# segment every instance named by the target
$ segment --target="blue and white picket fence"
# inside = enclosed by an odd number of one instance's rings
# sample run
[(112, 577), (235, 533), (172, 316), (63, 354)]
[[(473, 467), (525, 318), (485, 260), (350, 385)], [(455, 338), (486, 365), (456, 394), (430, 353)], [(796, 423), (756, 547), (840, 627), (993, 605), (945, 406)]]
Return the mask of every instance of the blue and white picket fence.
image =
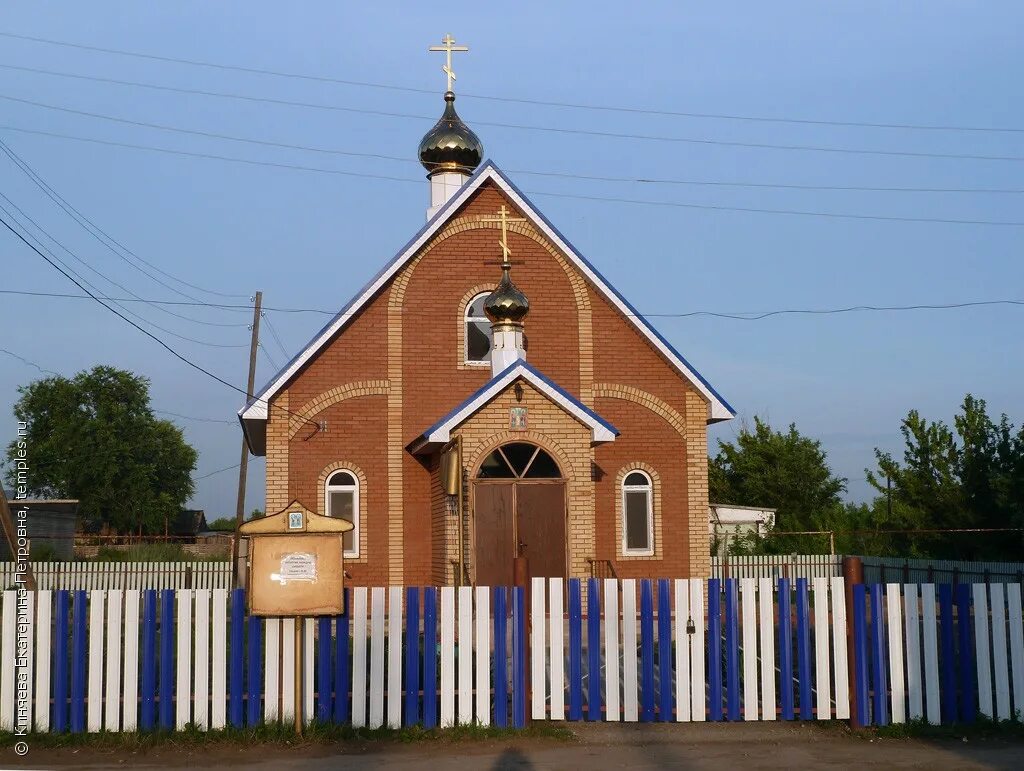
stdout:
[[(483, 724), (523, 727), (527, 720), (701, 721), (847, 719), (853, 708), (864, 725), (922, 719), (934, 723), (972, 721), (979, 714), (1005, 720), (1024, 710), (1024, 626), (1019, 585), (857, 585), (848, 609), (842, 578), (810, 579), (614, 580), (534, 579), (530, 588), (356, 588), (347, 590), (346, 614), (305, 620), (301, 700), (305, 718), (364, 726)], [(27, 624), (19, 636), (16, 592), (3, 591), (0, 681), (0, 727), (11, 728), (17, 715), (16, 677), (28, 674), (29, 720), (37, 731), (121, 731), (242, 726), (290, 719), (295, 712), (294, 619), (247, 617), (242, 590), (42, 590), (28, 596)], [(852, 650), (855, 698), (851, 705), (848, 653)], [(846, 614), (854, 619), (853, 645), (848, 647)], [(29, 642), (17, 670), (15, 654), (22, 639)]]

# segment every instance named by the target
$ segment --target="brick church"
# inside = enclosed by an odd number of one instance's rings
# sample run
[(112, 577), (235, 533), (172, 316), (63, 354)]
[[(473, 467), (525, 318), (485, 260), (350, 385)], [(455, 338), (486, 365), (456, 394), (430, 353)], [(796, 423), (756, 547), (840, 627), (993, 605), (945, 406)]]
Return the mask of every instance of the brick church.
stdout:
[(526, 556), (532, 576), (686, 577), (709, 572), (707, 425), (735, 415), (726, 401), (619, 293), (492, 161), (484, 161), (482, 143), (456, 113), (450, 70), (451, 39), (447, 39), (450, 78), (443, 116), (421, 141), (418, 157), (427, 171), (431, 199), (426, 222), (380, 271), (239, 413), (250, 452), (266, 456), (266, 508), (274, 513), (296, 502), (313, 511), (350, 520), (356, 527), (345, 536), (346, 568), (354, 585), (511, 584), (513, 557)]

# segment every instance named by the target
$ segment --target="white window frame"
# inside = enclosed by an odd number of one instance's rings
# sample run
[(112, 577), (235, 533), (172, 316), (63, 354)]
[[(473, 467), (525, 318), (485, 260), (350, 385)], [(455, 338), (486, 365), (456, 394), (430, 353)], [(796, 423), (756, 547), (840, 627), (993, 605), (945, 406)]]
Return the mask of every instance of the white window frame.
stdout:
[[(353, 519), (352, 542), (353, 546), (352, 550), (345, 550), (342, 555), (347, 559), (355, 559), (359, 557), (361, 520), (360, 515), (360, 487), (359, 476), (354, 470), (342, 467), (331, 471), (325, 483), (325, 493), (327, 516), (333, 516), (331, 511), (332, 503), (332, 492), (351, 492), (353, 496)], [(330, 484), (330, 480), (339, 472), (345, 472), (354, 480), (354, 484), (336, 485)]]
[[(641, 469), (630, 469), (624, 474), (621, 486), (621, 547), (623, 555), (630, 556), (654, 556), (655, 552), (654, 535), (654, 487), (652, 477)], [(628, 547), (627, 516), (627, 496), (628, 492), (646, 492), (647, 506), (647, 523), (648, 547), (640, 549)], [(647, 482), (642, 485), (627, 485), (625, 480), (634, 474), (641, 474)]]
[[(474, 303), (482, 297), (490, 295), (491, 291), (484, 291), (473, 296), (467, 303), (463, 312), (463, 335), (464, 339), (463, 352), (463, 363), (470, 366), (490, 366), (490, 359), (480, 360), (474, 359), (470, 359), (468, 350), (469, 344), (469, 331), (471, 322), (485, 322), (490, 324), (490, 320), (486, 315), (478, 316), (470, 316), (470, 311)], [(489, 354), (493, 351), (493, 341), (492, 339)]]

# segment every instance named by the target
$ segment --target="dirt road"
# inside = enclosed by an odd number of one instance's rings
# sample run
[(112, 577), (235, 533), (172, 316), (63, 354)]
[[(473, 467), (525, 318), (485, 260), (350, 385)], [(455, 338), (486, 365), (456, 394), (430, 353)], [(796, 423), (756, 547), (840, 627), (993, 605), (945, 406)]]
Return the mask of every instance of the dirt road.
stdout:
[(292, 748), (276, 745), (242, 747), (220, 744), (199, 750), (164, 747), (141, 754), (72, 750), (33, 750), (25, 759), (17, 759), (9, 748), (0, 752), (0, 765), (4, 768), (154, 768), (210, 771), (247, 768), (274, 771), (343, 769), (362, 770), (378, 769), (443, 771), (574, 769), (727, 769), (772, 768), (801, 769), (860, 768), (864, 767), (948, 769), (1024, 769), (1024, 742), (997, 740), (948, 740), (872, 739), (850, 735), (842, 729), (795, 723), (649, 725), (603, 724), (572, 724), (576, 740), (518, 739), (508, 741), (418, 742), (409, 744), (370, 742)]

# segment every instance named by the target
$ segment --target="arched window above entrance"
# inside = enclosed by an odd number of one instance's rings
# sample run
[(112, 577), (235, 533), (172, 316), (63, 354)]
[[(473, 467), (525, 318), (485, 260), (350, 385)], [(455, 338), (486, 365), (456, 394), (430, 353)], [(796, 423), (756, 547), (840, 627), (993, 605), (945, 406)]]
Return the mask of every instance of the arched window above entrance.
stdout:
[(561, 472), (556, 462), (546, 451), (535, 445), (523, 442), (515, 442), (501, 446), (494, 451), (482, 462), (477, 478), (488, 479), (561, 479)]

